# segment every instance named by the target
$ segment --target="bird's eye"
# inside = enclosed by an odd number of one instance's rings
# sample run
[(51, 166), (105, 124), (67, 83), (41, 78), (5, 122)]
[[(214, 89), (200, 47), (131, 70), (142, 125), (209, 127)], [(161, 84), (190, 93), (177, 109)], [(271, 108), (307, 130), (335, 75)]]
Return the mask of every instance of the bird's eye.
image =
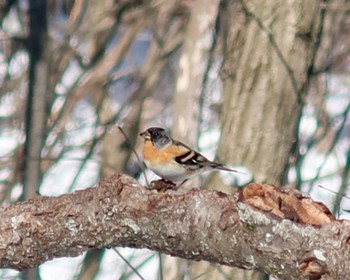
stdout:
[(160, 137), (160, 133), (158, 132), (154, 132), (152, 136), (154, 137), (152, 138), (156, 138), (155, 139)]

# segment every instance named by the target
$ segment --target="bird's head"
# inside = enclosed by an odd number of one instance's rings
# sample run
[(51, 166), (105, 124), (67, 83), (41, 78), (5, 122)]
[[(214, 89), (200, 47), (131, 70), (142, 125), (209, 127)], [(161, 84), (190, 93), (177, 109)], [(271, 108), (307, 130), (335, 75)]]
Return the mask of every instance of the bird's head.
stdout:
[(151, 141), (158, 149), (163, 148), (171, 144), (172, 143), (172, 139), (171, 138), (168, 134), (163, 128), (156, 127), (152, 127), (143, 132), (139, 135), (146, 141)]

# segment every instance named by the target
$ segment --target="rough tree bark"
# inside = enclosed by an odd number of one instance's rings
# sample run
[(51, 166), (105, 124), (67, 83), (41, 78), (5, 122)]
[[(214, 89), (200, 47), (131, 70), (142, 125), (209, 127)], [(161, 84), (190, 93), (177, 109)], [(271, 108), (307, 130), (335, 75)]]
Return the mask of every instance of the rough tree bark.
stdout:
[(252, 184), (238, 195), (228, 195), (220, 192), (194, 189), (184, 194), (156, 193), (145, 189), (132, 178), (125, 175), (115, 175), (99, 183), (97, 187), (57, 197), (38, 197), (0, 209), (0, 268), (8, 267), (20, 270), (35, 266), (53, 258), (67, 256), (76, 256), (89, 249), (117, 246), (124, 246), (138, 248), (147, 248), (187, 259), (209, 261), (249, 269), (256, 269), (276, 276), (281, 279), (322, 279), (346, 279), (350, 272), (349, 238), (350, 234), (350, 223), (346, 221), (336, 221), (324, 207), (290, 188), (282, 192), (271, 186)]
[(230, 10), (228, 37), (222, 74), (225, 93), (222, 118), (223, 122), (222, 133), (218, 155), (224, 162), (228, 162), (245, 165), (253, 171), (256, 181), (261, 182), (279, 183), (283, 180), (284, 172), (290, 156), (289, 152), (297, 138), (296, 131), (305, 93), (303, 89), (308, 77), (308, 70), (311, 64), (317, 40), (315, 38), (318, 31), (319, 11), (320, 1), (280, 1), (241, 0)]

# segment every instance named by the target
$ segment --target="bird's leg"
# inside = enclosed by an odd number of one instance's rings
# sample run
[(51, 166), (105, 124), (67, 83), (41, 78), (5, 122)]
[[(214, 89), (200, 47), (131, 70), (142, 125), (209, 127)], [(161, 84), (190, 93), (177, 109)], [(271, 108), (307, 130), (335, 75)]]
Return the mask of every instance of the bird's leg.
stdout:
[(186, 179), (180, 183), (177, 187), (177, 189), (181, 187), (182, 185), (188, 181), (188, 179)]

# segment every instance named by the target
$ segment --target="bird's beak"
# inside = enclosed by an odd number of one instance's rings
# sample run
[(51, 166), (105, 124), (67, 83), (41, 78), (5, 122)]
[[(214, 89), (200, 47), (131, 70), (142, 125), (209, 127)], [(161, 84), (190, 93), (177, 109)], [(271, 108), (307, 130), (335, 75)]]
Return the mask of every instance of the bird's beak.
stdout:
[(150, 136), (148, 131), (145, 131), (139, 134), (143, 139), (150, 139)]

